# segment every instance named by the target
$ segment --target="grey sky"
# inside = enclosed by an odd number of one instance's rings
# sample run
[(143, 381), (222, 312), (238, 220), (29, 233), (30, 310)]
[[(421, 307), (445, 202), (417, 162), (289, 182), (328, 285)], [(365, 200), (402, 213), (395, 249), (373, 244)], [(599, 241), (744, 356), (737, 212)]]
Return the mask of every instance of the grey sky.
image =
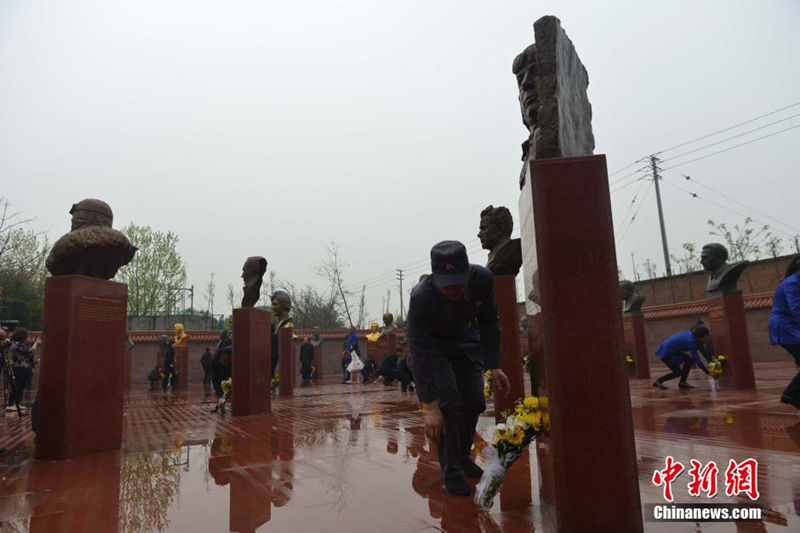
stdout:
[[(241, 263), (248, 255), (265, 255), (278, 276), (298, 284), (321, 283), (313, 272), (333, 239), (350, 262), (344, 277), (354, 289), (367, 279), (370, 318), (377, 318), (387, 287), (393, 290), (392, 308), (400, 308), (393, 269), (407, 265), (408, 280), (425, 271), (429, 247), (447, 237), (469, 242), (473, 263), (486, 261), (475, 240), (480, 210), (488, 204), (509, 206), (516, 217), (521, 142), (524, 138), (511, 67), (512, 58), (533, 40), (532, 21), (545, 14), (558, 15), (589, 72), (597, 153), (606, 153), (611, 173), (646, 155), (800, 101), (800, 5), (797, 1), (611, 2), (301, 1), (295, 2), (115, 1), (64, 3), (27, 0), (1, 0), (0, 9), (0, 193), (53, 238), (68, 230), (70, 204), (84, 197), (98, 197), (112, 204), (118, 229), (131, 221), (178, 233), (191, 282), (199, 289), (214, 271), (218, 283), (216, 311), (228, 311), (223, 290), (229, 281), (239, 288)], [(781, 220), (798, 230), (796, 158), (800, 129), (796, 129), (675, 169)], [(735, 223), (743, 218), (666, 185), (662, 189), (670, 246), (677, 256), (684, 241), (708, 242), (706, 218)], [(632, 251), (640, 264), (649, 257), (663, 269), (652, 190), (617, 250), (621, 269), (630, 276)], [(799, 107), (663, 155), (669, 157), (800, 112)], [(796, 118), (673, 161), (672, 165), (800, 123)], [(612, 194), (619, 240), (637, 184)], [(666, 172), (665, 180), (705, 195), (708, 191), (690, 186), (675, 172)], [(708, 193), (710, 200), (761, 219), (741, 206)], [(612, 182), (638, 167), (611, 176)]]

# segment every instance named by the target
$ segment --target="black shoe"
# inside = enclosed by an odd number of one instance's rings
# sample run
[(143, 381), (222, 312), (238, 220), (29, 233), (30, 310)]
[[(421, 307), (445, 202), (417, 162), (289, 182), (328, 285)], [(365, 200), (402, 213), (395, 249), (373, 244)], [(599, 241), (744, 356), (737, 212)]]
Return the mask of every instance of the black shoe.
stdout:
[(666, 386), (661, 382), (657, 380), (652, 383), (653, 386), (663, 390), (667, 390), (669, 388)]
[(796, 398), (794, 398), (784, 393), (784, 394), (781, 395), (780, 399), (781, 403), (788, 404), (792, 405), (799, 409), (800, 409), (800, 399)]
[(462, 468), (466, 477), (479, 479), (483, 474), (483, 470), (470, 459), (468, 459), (462, 463)]
[(471, 488), (466, 479), (462, 474), (461, 476), (445, 479), (445, 487), (450, 494), (461, 496), (469, 496), (471, 493)]
[(684, 390), (694, 389), (695, 387), (685, 382), (679, 382), (679, 386), (678, 384), (679, 389)]

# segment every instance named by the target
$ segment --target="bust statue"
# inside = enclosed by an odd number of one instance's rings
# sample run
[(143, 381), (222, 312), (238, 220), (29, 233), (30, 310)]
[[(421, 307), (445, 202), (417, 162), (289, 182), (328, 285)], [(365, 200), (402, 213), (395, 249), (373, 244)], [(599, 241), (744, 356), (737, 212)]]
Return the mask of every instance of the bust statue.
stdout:
[(322, 344), (323, 340), (321, 336), (321, 331), (319, 327), (315, 326), (313, 330), (312, 336), (310, 342), (312, 346), (318, 346)]
[(383, 315), (382, 319), (385, 327), (381, 330), (379, 338), (382, 338), (396, 330), (398, 328), (394, 322), (394, 318), (392, 313), (387, 312)]
[(709, 279), (707, 286), (707, 291), (714, 293), (726, 293), (738, 291), (737, 284), (739, 277), (750, 262), (746, 261), (731, 264), (727, 263), (728, 255), (728, 251), (722, 244), (716, 243), (711, 243), (703, 246), (700, 260), (704, 270), (711, 273)]
[(113, 214), (108, 204), (98, 199), (86, 199), (72, 205), (70, 212), (72, 216), (71, 231), (56, 241), (46, 259), (46, 268), (54, 276), (77, 274), (107, 280), (115, 276), (119, 268), (127, 264), (132, 260), (137, 249), (124, 234), (112, 228)]
[(378, 330), (379, 326), (377, 322), (372, 322), (370, 326), (370, 332), (366, 336), (367, 342), (377, 342), (380, 338), (380, 334)]
[(520, 239), (510, 239), (513, 226), (513, 221), (510, 211), (505, 207), (494, 207), (490, 205), (481, 212), (478, 236), (483, 248), (489, 250), (489, 255), (486, 267), (496, 276), (510, 275), (516, 277), (522, 264), (521, 247)]
[(276, 290), (272, 295), (271, 300), (273, 316), (278, 320), (277, 328), (286, 327), (293, 327), (290, 321), (289, 313), (291, 309), (291, 297), (285, 290)]
[(620, 296), (623, 303), (623, 314), (641, 314), (641, 307), (646, 298), (636, 293), (636, 291), (634, 283), (628, 280), (621, 280), (619, 286)]
[(174, 323), (174, 346), (187, 346), (188, 344), (189, 335), (185, 333), (184, 329), (184, 325), (181, 323)]
[(247, 258), (242, 268), (242, 272), (241, 276), (244, 282), (243, 292), (243, 296), (241, 304), (241, 308), (250, 308), (254, 306), (259, 299), (263, 276), (267, 268), (267, 261), (264, 257), (256, 256)]

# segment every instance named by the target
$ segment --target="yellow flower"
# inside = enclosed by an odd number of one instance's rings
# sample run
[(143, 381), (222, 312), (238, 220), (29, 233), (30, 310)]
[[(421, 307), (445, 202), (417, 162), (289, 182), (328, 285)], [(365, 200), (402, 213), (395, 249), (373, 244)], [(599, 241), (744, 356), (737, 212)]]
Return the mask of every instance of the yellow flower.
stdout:
[(527, 425), (536, 429), (541, 429), (542, 416), (538, 411), (536, 412), (526, 413), (519, 416), (519, 419)]
[(524, 431), (520, 428), (516, 428), (512, 433), (508, 435), (507, 440), (509, 443), (515, 446), (519, 446), (523, 442), (525, 435)]
[(539, 398), (539, 402), (542, 409), (547, 409), (549, 406), (549, 401), (547, 397), (543, 396)]
[(717, 358), (719, 361), (725, 361), (726, 359), (727, 358), (723, 355), (718, 355)]
[(542, 414), (542, 422), (543, 428), (545, 431), (549, 431), (550, 427), (550, 417), (549, 413), (546, 412)]
[(538, 409), (540, 405), (540, 401), (539, 398), (532, 396), (526, 397), (523, 401), (523, 406), (529, 410)]

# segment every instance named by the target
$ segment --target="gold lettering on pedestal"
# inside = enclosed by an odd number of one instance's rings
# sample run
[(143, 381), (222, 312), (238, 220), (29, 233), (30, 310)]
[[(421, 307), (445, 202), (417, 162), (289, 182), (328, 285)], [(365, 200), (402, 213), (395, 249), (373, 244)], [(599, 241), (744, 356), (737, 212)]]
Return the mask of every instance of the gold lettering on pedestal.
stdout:
[(77, 307), (77, 320), (81, 321), (100, 322), (113, 322), (125, 320), (125, 308), (123, 300), (90, 296), (80, 296)]

